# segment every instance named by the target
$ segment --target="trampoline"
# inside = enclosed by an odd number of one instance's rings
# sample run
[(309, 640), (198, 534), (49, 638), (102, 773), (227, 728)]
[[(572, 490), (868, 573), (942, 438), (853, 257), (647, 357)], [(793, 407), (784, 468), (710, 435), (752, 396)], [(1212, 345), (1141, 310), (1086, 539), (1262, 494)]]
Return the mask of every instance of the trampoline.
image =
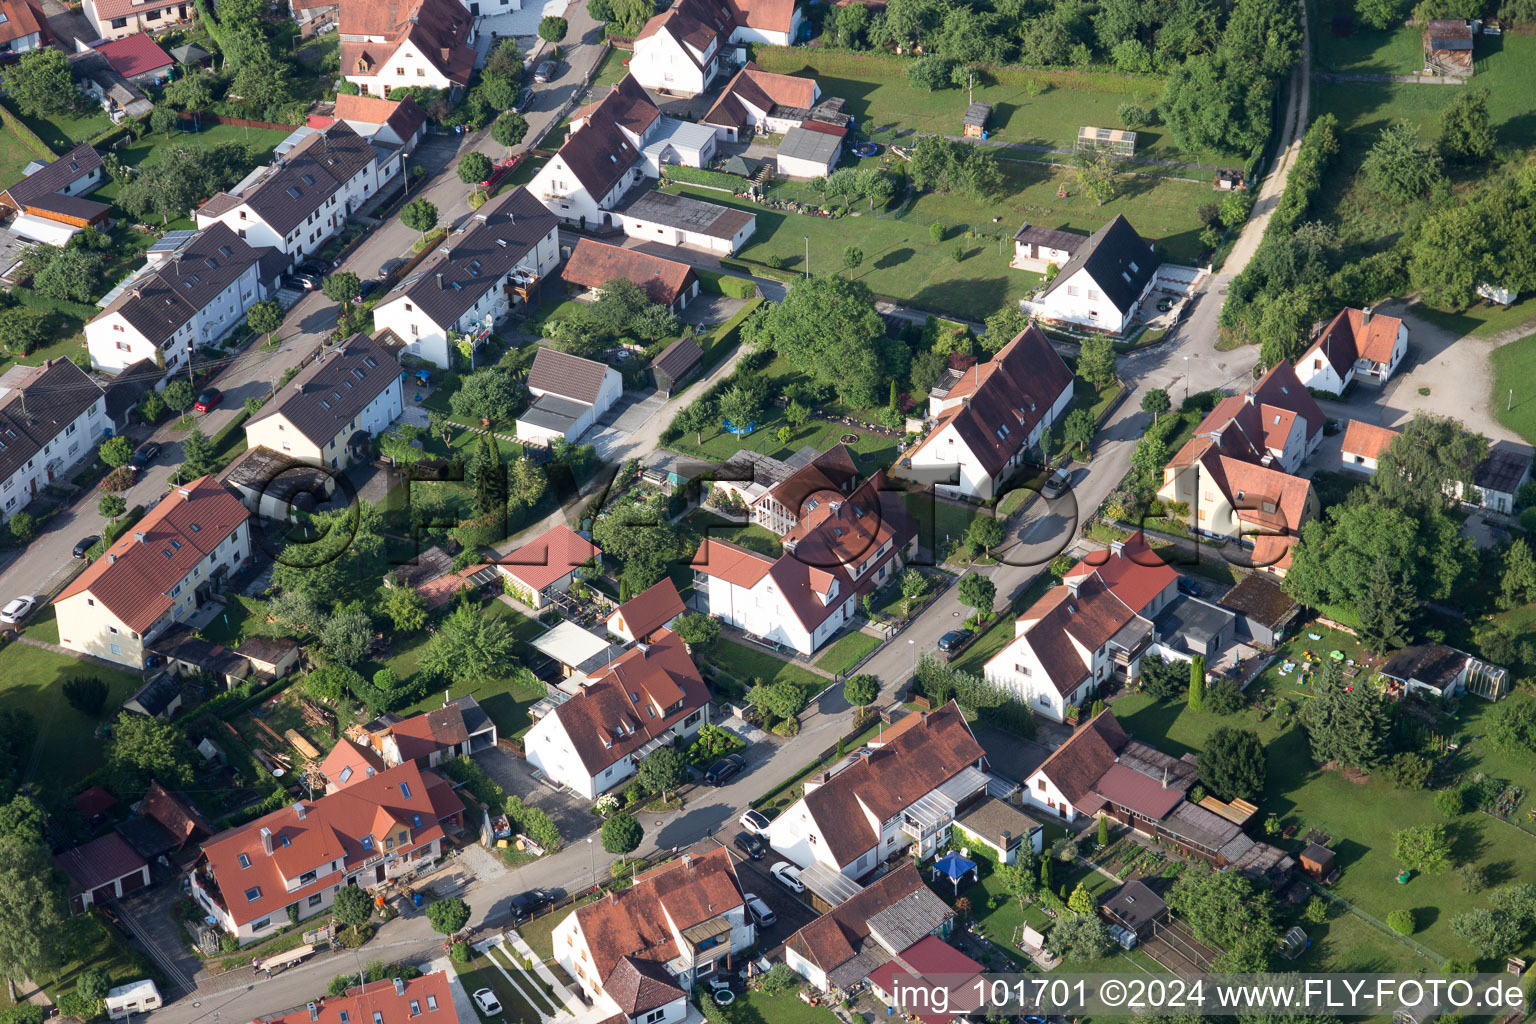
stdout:
[(874, 156), (878, 154), (880, 148), (878, 144), (871, 142), (862, 142), (853, 146), (851, 151), (854, 156), (860, 158), (866, 158)]

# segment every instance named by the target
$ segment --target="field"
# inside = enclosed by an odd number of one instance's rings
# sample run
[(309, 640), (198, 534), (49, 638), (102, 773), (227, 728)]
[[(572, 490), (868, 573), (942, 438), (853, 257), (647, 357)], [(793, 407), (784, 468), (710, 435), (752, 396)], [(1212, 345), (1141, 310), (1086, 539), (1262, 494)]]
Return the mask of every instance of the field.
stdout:
[[(1315, 65), (1319, 70), (1344, 73), (1412, 74), (1423, 66), (1421, 31), (1418, 27), (1400, 27), (1386, 30), (1374, 30), (1354, 22), (1354, 4), (1346, 0), (1317, 0), (1309, 5), (1309, 14), (1313, 28)], [(1332, 27), (1335, 17), (1350, 19), (1352, 23), (1346, 34), (1336, 35)]]
[[(1072, 177), (1072, 171), (1016, 160), (1002, 160), (1006, 185), (998, 196), (983, 200), (927, 193), (898, 213), (872, 215), (862, 210), (856, 224), (759, 206), (709, 189), (669, 185), (666, 190), (686, 193), (710, 202), (735, 206), (757, 215), (757, 233), (740, 255), (761, 264), (775, 257), (790, 271), (804, 270), (807, 239), (811, 271), (823, 273), (840, 269), (843, 248), (855, 239), (863, 253), (863, 263), (852, 275), (876, 293), (923, 308), (980, 320), (1007, 303), (1029, 296), (1040, 285), (1040, 276), (1011, 268), (1012, 236), (1023, 222), (1090, 233), (1117, 214), (1124, 214), (1144, 237), (1160, 246), (1168, 260), (1191, 263), (1200, 255), (1198, 205), (1210, 201), (1210, 189), (1204, 185), (1154, 178), (1121, 176), (1121, 196), (1102, 206), (1081, 195), (1057, 200), (1058, 186)], [(928, 234), (934, 221), (946, 226), (945, 241), (936, 245)], [(957, 241), (963, 248), (963, 259), (956, 263), (950, 253)], [(964, 238), (967, 230), (979, 237)]]
[[(988, 69), (986, 83), (977, 82), (973, 98), (993, 106), (988, 128), (991, 138), (1022, 144), (1073, 150), (1079, 126), (1088, 126), (1124, 128), (1115, 113), (1120, 104), (1128, 102), (1154, 107), (1163, 88), (1162, 78), (1111, 74), (1033, 73), (1014, 68)], [(911, 60), (897, 57), (809, 51), (804, 48), (758, 47), (754, 54), (759, 65), (769, 71), (815, 77), (823, 94), (845, 98), (845, 109), (863, 130), (891, 126), (952, 135), (958, 135), (969, 100), (966, 89), (944, 89), (931, 92), (909, 86), (904, 76)], [(1233, 153), (1180, 152), (1163, 130), (1138, 130), (1136, 155), (1208, 164), (1242, 162), (1242, 157)]]
[(77, 676), (96, 675), (109, 685), (105, 709), (115, 709), (141, 685), (141, 680), (125, 672), (99, 668), (44, 649), (13, 641), (0, 650), (0, 689), (5, 705), (27, 711), (34, 717), (35, 737), (30, 762), (24, 770), (24, 779), (45, 784), (66, 786), (99, 767), (104, 761), (104, 745), (93, 737), (99, 720), (89, 719), (68, 705), (62, 694), (62, 682)]
[[(1536, 440), (1536, 393), (1527, 390), (1527, 385), (1536, 380), (1536, 333), (1497, 348), (1490, 356), (1495, 378), (1489, 404), (1495, 418), (1501, 425), (1517, 433), (1528, 441)], [(1507, 397), (1512, 390), (1515, 396), (1511, 405)], [(1503, 395), (1506, 400), (1496, 400)]]
[(20, 115), (23, 122), (58, 154), (63, 154), (78, 145), (112, 128), (112, 123), (104, 111), (93, 101), (82, 99), (80, 108), (67, 114), (44, 119)]

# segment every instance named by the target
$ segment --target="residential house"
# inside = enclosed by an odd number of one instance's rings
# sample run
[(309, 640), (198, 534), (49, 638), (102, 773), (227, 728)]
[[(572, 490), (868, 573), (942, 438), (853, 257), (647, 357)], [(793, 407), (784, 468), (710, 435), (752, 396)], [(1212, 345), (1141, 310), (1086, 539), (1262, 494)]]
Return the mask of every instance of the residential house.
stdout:
[(527, 386), (534, 401), (517, 419), (516, 430), (520, 440), (547, 446), (557, 439), (574, 442), (590, 429), (619, 398), (623, 389), (622, 377), (614, 367), (544, 346), (539, 348), (527, 378)]
[(48, 45), (51, 41), (46, 15), (33, 0), (0, 0), (0, 54), (19, 54)]
[(395, 88), (415, 87), (456, 92), (467, 86), (476, 58), (476, 18), (457, 0), (407, 0), (399, 4), (369, 3), (342, 4), (339, 17), (340, 71), (347, 81), (357, 84), (363, 95), (384, 98)]
[(874, 880), (789, 937), (784, 946), (785, 962), (814, 988), (832, 994), (854, 992), (871, 972), (923, 937), (947, 931), (955, 912), (924, 883), (915, 864), (909, 860)]
[(387, 770), (388, 766), (382, 754), (372, 748), (371, 744), (365, 740), (360, 742), (344, 736), (332, 748), (321, 762), (319, 770), (326, 782), (326, 794), (335, 793), (351, 785), (374, 777)]
[(692, 248), (721, 255), (733, 255), (755, 234), (756, 214), (684, 196), (656, 191), (639, 191), (616, 208), (617, 220), (627, 236), (665, 245)]
[(407, 761), (414, 761), (422, 768), (435, 767), (445, 760), (493, 748), (497, 743), (496, 726), (471, 694), (445, 702), (441, 707), (409, 717), (386, 712), (357, 729), (357, 739), (381, 757), (384, 765), (392, 767)]
[(579, 906), (555, 927), (552, 937), (555, 958), (594, 1007), (596, 1019), (627, 1024), (676, 1024), (688, 1015), (687, 998), (693, 986), (733, 964), (733, 958), (756, 942), (756, 929), (746, 909), (730, 852), (722, 846), (701, 854), (690, 852), (638, 875), (629, 889), (615, 889), (602, 899)]
[(1460, 483), (1455, 484), (1457, 496), (1463, 501), (1499, 513), (1512, 514), (1516, 507), (1518, 491), (1531, 477), (1533, 451), (1530, 447), (1510, 442), (1500, 441), (1492, 445), (1489, 455), (1475, 467), (1470, 496)]
[(792, 45), (799, 36), (805, 15), (795, 0), (685, 0), (649, 20), (636, 39), (631, 71), (645, 88), (668, 95), (695, 96), (705, 91), (716, 76), (726, 69), (726, 52), (731, 43), (756, 43), (779, 46)]
[(1384, 385), (1399, 366), (1407, 351), (1408, 333), (1406, 325), (1398, 318), (1375, 313), (1370, 309), (1344, 308), (1327, 324), (1295, 364), (1296, 375), (1303, 385), (1313, 390), (1339, 395), (1356, 379), (1377, 385)]
[(334, 119), (343, 121), (361, 137), (400, 148), (408, 156), (426, 133), (427, 115), (410, 97), (396, 102), (380, 97), (340, 93), (336, 96)]
[(1350, 419), (1347, 424), (1342, 441), (1340, 458), (1341, 468), (1369, 475), (1374, 474), (1378, 467), (1381, 455), (1388, 449), (1400, 432), (1388, 428)]
[(274, 926), (287, 927), (289, 906), (302, 918), (325, 912), (342, 885), (357, 885), (365, 889), (414, 876), (433, 865), (442, 854), (445, 830), (462, 827), (463, 804), (446, 781), (407, 762), (313, 800), (303, 800), (221, 833), (202, 845), (202, 857), (189, 875), (192, 895), (201, 909), (242, 944), (270, 936)]
[(104, 39), (116, 39), (140, 33), (162, 30), (197, 16), (193, 0), (83, 0), (82, 12), (95, 28), (98, 37)]
[(829, 903), (838, 903), (849, 881), (862, 879), (884, 863), (899, 858), (927, 859), (948, 842), (954, 821), (987, 797), (988, 774), (985, 770), (985, 754), (954, 702), (936, 711), (906, 716), (834, 766), (805, 780), (804, 794), (771, 822), (765, 838), (776, 853), (801, 867), (804, 884)]
[(82, 913), (97, 905), (121, 898), (150, 884), (149, 868), (143, 857), (120, 835), (114, 831), (81, 845), (66, 850), (54, 856), (54, 863), (69, 879), (67, 894), (73, 913)]
[(150, 359), (143, 359), (124, 368), (115, 375), (98, 372), (93, 375), (104, 391), (106, 398), (106, 413), (114, 433), (124, 433), (145, 395), (164, 380), (164, 372)]
[(812, 118), (821, 97), (821, 91), (815, 79), (765, 72), (749, 60), (732, 79), (702, 119), (703, 124), (713, 126), (721, 138), (730, 141), (745, 141), (756, 135), (782, 134)]
[(149, 34), (139, 33), (132, 35), (100, 43), (93, 48), (105, 58), (113, 69), (126, 80), (140, 86), (152, 84), (166, 77), (176, 62)]
[(0, 210), (11, 210), (17, 214), (9, 225), (9, 230), (22, 237), (62, 246), (80, 227), (101, 225), (109, 219), (110, 205), (82, 197), (101, 186), (106, 181), (100, 157), (89, 144), (83, 143), (50, 163), (39, 166), (34, 162), (24, 178), (0, 192)]
[(932, 485), (938, 494), (984, 500), (1001, 496), (1003, 483), (1028, 462), (1029, 453), (1037, 445), (1042, 431), (1054, 425), (1070, 406), (1075, 391), (1073, 374), (1042, 332), (1032, 325), (988, 360), (958, 374), (948, 373), (929, 395), (929, 415), (935, 420), (924, 438), (898, 461), (901, 474)]
[(1081, 243), (1059, 273), (1035, 300), (1020, 303), (1025, 310), (1042, 320), (1119, 335), (1128, 331), (1153, 287), (1156, 272), (1163, 262), (1122, 215), (1118, 215)]
[(745, 632), (810, 656), (855, 617), (858, 600), (893, 579), (917, 548), (917, 529), (898, 492), (890, 489), (881, 470), (841, 501), (810, 497), (802, 507), (795, 527), (785, 536), (783, 551), (776, 559), (721, 540), (705, 538), (692, 561), (696, 607)]
[(347, 988), (341, 996), (329, 995), (279, 1015), (256, 1018), (253, 1024), (395, 1024), (460, 1024), (453, 993), (454, 982), (447, 971), (440, 970), (408, 979), (396, 976)]
[(253, 246), (273, 246), (289, 258), (289, 267), (321, 250), (365, 200), (375, 194), (390, 174), (381, 172), (379, 155), (372, 146), (342, 121), (321, 130), (302, 128), (295, 133), (296, 143), (270, 165), (255, 170), (231, 191), (218, 193), (196, 211), (196, 225), (204, 229), (219, 221)]
[(1201, 422), (1191, 440), (1185, 443), (1164, 468), (1164, 482), (1158, 493), (1166, 501), (1182, 503), (1194, 512), (1194, 528), (1200, 533), (1214, 536), (1247, 537), (1257, 533), (1280, 534), (1297, 533), (1304, 522), (1318, 514), (1318, 501), (1309, 481), (1294, 475), (1322, 442), (1324, 416), (1290, 364), (1281, 362), (1269, 370), (1256, 384), (1241, 394), (1224, 398)]
[(1061, 582), (1016, 619), (1015, 638), (984, 665), (984, 678), (1028, 703), (1034, 713), (1063, 722), (1069, 707), (1080, 706), (1113, 679), (1135, 679), (1143, 656), (1155, 641), (1153, 620), (1178, 597), (1178, 574), (1157, 556), (1139, 533), (1077, 563)]
[(801, 179), (813, 179), (824, 178), (832, 173), (841, 157), (846, 128), (831, 126), (815, 120), (808, 120), (803, 125), (790, 128), (785, 134), (775, 153), (776, 169), (780, 176)]
[(507, 593), (536, 611), (547, 606), (558, 596), (566, 593), (580, 568), (587, 565), (601, 566), (601, 549), (563, 525), (557, 524), (538, 537), (500, 557), (496, 565), (504, 579)]
[(1015, 268), (1041, 274), (1046, 273), (1051, 266), (1063, 268), (1087, 241), (1088, 237), (1071, 231), (1052, 229), (1024, 223), (1015, 236), (1015, 252), (1010, 265)]
[(208, 475), (170, 492), (53, 599), (62, 647), (142, 670), (148, 645), (163, 630), (192, 616), (208, 596), (243, 565), (251, 553), (250, 514), (234, 496)]
[(636, 250), (584, 238), (577, 242), (560, 274), (570, 290), (600, 295), (603, 285), (615, 279), (627, 280), (643, 290), (651, 302), (664, 306), (673, 313), (680, 313), (699, 292), (699, 278), (691, 266)]
[(31, 502), (40, 490), (63, 476), (91, 455), (98, 441), (113, 431), (103, 389), (72, 361), (63, 357), (47, 360), (40, 366), (13, 365), (0, 374), (0, 522), (4, 522)]
[(214, 344), (243, 322), (250, 308), (275, 292), (279, 276), (271, 258), (273, 249), (253, 247), (223, 223), (213, 222), (165, 260), (152, 258), (117, 291), (111, 302), (84, 327), (93, 367), (114, 374), (146, 359), (155, 363), (163, 376), (182, 368), (200, 348)]
[(814, 513), (822, 503), (842, 502), (858, 482), (858, 471), (853, 452), (845, 445), (838, 443), (780, 479), (769, 483), (767, 489), (746, 502), (753, 523), (782, 538), (798, 526), (802, 512)]
[(986, 850), (996, 863), (1008, 865), (1016, 863), (1020, 852), (1027, 850), (1038, 856), (1043, 852), (1043, 826), (1011, 804), (991, 795), (969, 807), (965, 813), (956, 819), (953, 826), (960, 834), (965, 846)]
[[(95, 102), (107, 115), (114, 124), (122, 124), (125, 119), (145, 118), (154, 107), (143, 89), (123, 76), (104, 55), (96, 50), (84, 49), (71, 54), (68, 59), (77, 90), (86, 98)], [(128, 39), (142, 38), (131, 35)]]
[(686, 612), (686, 608), (671, 577), (664, 577), (661, 581), (620, 605), (607, 617), (606, 626), (608, 632), (619, 637), (626, 643), (649, 642), (652, 636), (664, 630), (669, 630), (675, 620)]
[(460, 232), (453, 235), (373, 308), (375, 328), (390, 330), (405, 343), (404, 352), (443, 368), (449, 367), (454, 342), (462, 337), (478, 342), (513, 309), (529, 300), (530, 291), (559, 264), (558, 223), (525, 188), (519, 187), (481, 206)]
[(369, 458), (373, 438), (390, 426), (404, 411), (402, 372), (393, 346), (361, 332), (319, 355), (244, 424), (249, 449), (264, 446), (315, 465), (338, 469)]
[(986, 1005), (982, 965), (936, 936), (927, 935), (872, 971), (869, 976), (870, 991), (874, 997), (922, 1024), (950, 1024), (954, 1021), (969, 1021), (971, 1013), (985, 1013)]
[(1299, 539), (1298, 535), (1259, 534), (1252, 537), (1250, 561), (1251, 566), (1278, 578), (1283, 578), (1291, 566), (1294, 550)]
[(1412, 694), (1433, 697), (1453, 697), (1469, 692), (1494, 700), (1508, 689), (1508, 670), (1488, 663), (1435, 641), (1404, 648), (1396, 652), (1378, 671), (1387, 684), (1386, 692), (1393, 696)]
[(709, 718), (709, 694), (681, 638), (665, 628), (658, 628), (647, 642), (638, 643), (588, 676), (576, 695), (563, 700), (536, 721), (523, 740), (527, 761), (555, 782), (588, 801), (633, 777), (645, 755), (662, 746), (687, 742)]

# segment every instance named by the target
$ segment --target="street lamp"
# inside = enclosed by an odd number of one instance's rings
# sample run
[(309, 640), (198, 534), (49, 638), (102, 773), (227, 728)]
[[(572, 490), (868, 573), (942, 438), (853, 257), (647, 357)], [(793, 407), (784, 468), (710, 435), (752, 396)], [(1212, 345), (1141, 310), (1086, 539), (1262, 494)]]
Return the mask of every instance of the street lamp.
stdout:
[(595, 855), (595, 848), (593, 844), (594, 837), (589, 835), (586, 839), (589, 848), (590, 870), (594, 885), (596, 884)]
[(805, 253), (803, 269), (804, 269), (804, 277), (809, 278), (809, 241), (808, 236), (803, 236), (805, 243)]
[(915, 639), (909, 637), (908, 644), (912, 647), (913, 659), (913, 677), (915, 678), (918, 665), (918, 653), (915, 644)]
[(1183, 358), (1185, 365), (1184, 381), (1185, 385), (1184, 394), (1184, 400), (1187, 404), (1189, 392), (1189, 368), (1188, 363), (1191, 355), (1185, 354)]

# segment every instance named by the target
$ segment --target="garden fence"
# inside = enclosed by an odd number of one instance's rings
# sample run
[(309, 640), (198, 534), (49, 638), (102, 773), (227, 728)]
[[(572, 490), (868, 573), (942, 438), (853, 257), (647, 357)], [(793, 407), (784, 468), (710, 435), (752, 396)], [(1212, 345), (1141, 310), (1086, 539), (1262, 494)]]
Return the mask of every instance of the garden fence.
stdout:
[(1370, 924), (1385, 934), (1409, 946), (1438, 965), (1442, 965), (1447, 961), (1445, 957), (1410, 938), (1394, 931), (1383, 922), (1368, 914), (1346, 899), (1322, 887), (1314, 882), (1308, 881), (1308, 885), (1314, 893), (1323, 896), (1332, 902), (1343, 906), (1353, 915)]

